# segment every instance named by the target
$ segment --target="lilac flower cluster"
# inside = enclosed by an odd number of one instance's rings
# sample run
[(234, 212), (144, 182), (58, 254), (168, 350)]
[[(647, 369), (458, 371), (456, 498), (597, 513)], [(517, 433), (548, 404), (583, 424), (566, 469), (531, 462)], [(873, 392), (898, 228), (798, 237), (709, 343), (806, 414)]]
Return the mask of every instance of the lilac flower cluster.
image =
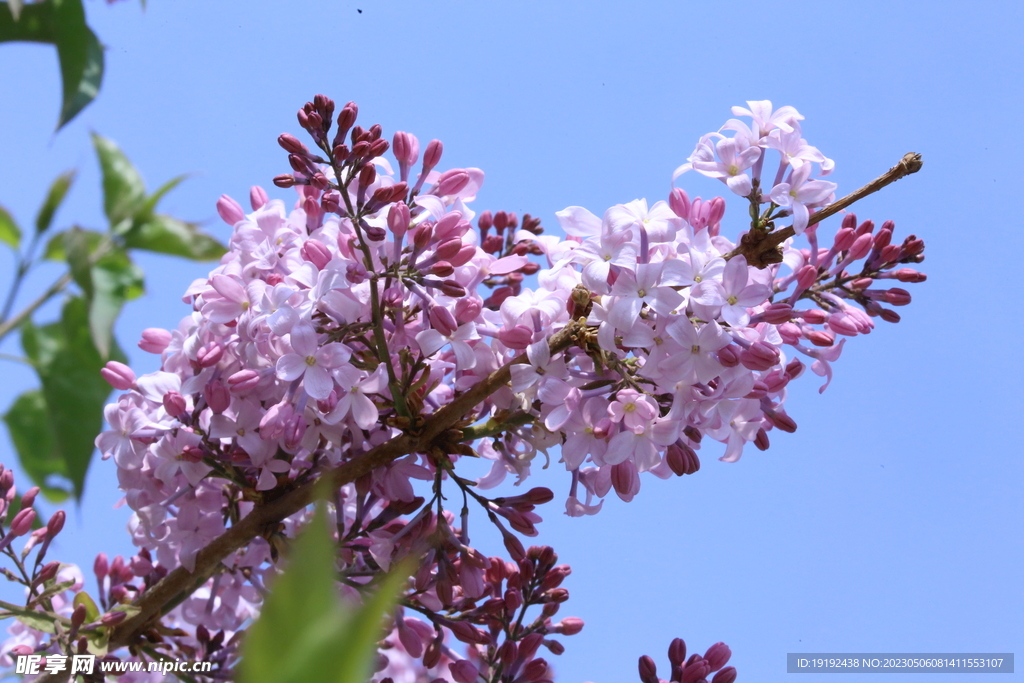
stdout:
[[(482, 385), (489, 388), (430, 448), (392, 460), (338, 489), (332, 503), (349, 593), (402, 557), (416, 556), (419, 568), (398, 612), (379, 675), (402, 679), (395, 669), (411, 658), (450, 680), (542, 681), (551, 677), (545, 660), (534, 657), (542, 644), (557, 655), (563, 646), (545, 636), (578, 632), (580, 619), (550, 620), (569, 594), (559, 586), (569, 567), (556, 566), (551, 548), (524, 548), (514, 533), (536, 535), (536, 506), (554, 497), (546, 488), (494, 500), (481, 494), (512, 473), (521, 485), (537, 455), (558, 446), (568, 477), (567, 515), (595, 514), (611, 490), (628, 502), (639, 490), (641, 472), (664, 478), (696, 472), (704, 439), (724, 443), (723, 461), (738, 461), (747, 443), (766, 450), (770, 431), (797, 428), (785, 409), (788, 383), (803, 374), (805, 357), (827, 386), (847, 338), (871, 332), (874, 317), (897, 322), (892, 307), (909, 303), (909, 293), (882, 283), (923, 281), (924, 276), (905, 266), (923, 259), (920, 239), (893, 242), (893, 226), (845, 217), (829, 248), (819, 248), (814, 210), (831, 201), (836, 185), (810, 176), (831, 172), (834, 164), (802, 139), (797, 110), (753, 101), (718, 132), (704, 136), (678, 175), (690, 169), (721, 180), (749, 204), (751, 235), (787, 218), (809, 245), (781, 242), (779, 258), (755, 258), (720, 233), (726, 201), (692, 199), (680, 188), (650, 207), (644, 199), (612, 207), (600, 217), (578, 206), (556, 214), (568, 238), (546, 236), (537, 219), (504, 212), (475, 214), (469, 207), (485, 177), (478, 168), (437, 169), (444, 149), (437, 139), (425, 146), (403, 131), (386, 142), (380, 126), (356, 126), (357, 108), (318, 96), (297, 114), (317, 151), (287, 133), (278, 138), (293, 172), (275, 178), (276, 186), (297, 188), (299, 200), (291, 210), (257, 186), (250, 192), (251, 213), (225, 195), (217, 204), (220, 215), (233, 229), (229, 251), (209, 276), (193, 282), (183, 297), (192, 310), (173, 331), (148, 329), (138, 346), (161, 357), (161, 371), (139, 377), (127, 366), (111, 361), (102, 373), (122, 394), (104, 413), (110, 428), (95, 440), (104, 458), (113, 458), (132, 516), (130, 531), (141, 552), (119, 571), (97, 571), (108, 603), (129, 600), (178, 565), (193, 571), (197, 553), (255, 508), (402, 435), (416, 434), (442, 409)], [(165, 617), (185, 630), (162, 641), (175, 651), (216, 652), (229, 671), (239, 630), (257, 613), (266, 584), (274, 576), (278, 548), (307, 519), (302, 511), (224, 560), (218, 573)], [(478, 503), (501, 534), (513, 562), (484, 556), (469, 544), (468, 500)], [(710, 653), (671, 679), (690, 682), (722, 667), (729, 654)], [(457, 462), (468, 455), (491, 460), (491, 472), (475, 482), (455, 474)], [(444, 506), (443, 485), (457, 486), (465, 502), (460, 523)], [(762, 192), (762, 167), (770, 152), (780, 157), (773, 184)], [(415, 480), (430, 482), (432, 499), (416, 496)], [(464, 659), (448, 647), (452, 637), (470, 646)], [(542, 611), (533, 623), (522, 620), (531, 605)], [(488, 385), (507, 366), (511, 379)], [(731, 666), (714, 679), (732, 681)]]

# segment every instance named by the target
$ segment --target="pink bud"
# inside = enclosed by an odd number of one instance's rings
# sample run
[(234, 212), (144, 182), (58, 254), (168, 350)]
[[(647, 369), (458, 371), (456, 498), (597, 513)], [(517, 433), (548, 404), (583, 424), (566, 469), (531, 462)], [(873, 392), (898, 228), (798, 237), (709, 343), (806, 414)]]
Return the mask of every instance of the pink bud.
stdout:
[(547, 675), (548, 668), (548, 663), (542, 657), (531, 661), (525, 666), (523, 672), (517, 680), (524, 682), (538, 681)]
[(250, 190), (250, 202), (251, 206), (254, 211), (260, 209), (269, 201), (269, 197), (264, 189), (259, 186), (252, 186)]
[(759, 428), (753, 443), (760, 451), (766, 451), (770, 446), (770, 440), (764, 428)]
[(65, 524), (66, 514), (63, 510), (58, 510), (52, 515), (47, 524), (47, 529), (48, 537), (52, 539), (54, 537), (59, 534)]
[(283, 149), (291, 154), (303, 155), (307, 155), (309, 151), (305, 144), (304, 144), (294, 136), (285, 132), (278, 137), (278, 143)]
[(836, 252), (848, 250), (856, 238), (856, 232), (851, 228), (841, 228), (836, 234), (834, 242), (834, 248)]
[(454, 312), (456, 320), (460, 325), (476, 319), (479, 315), (482, 309), (482, 303), (480, 299), (476, 297), (467, 297), (459, 299), (456, 303)]
[(857, 219), (856, 214), (852, 213), (848, 213), (844, 215), (841, 225), (841, 229), (854, 229), (857, 225)]
[(463, 169), (451, 169), (440, 176), (436, 184), (437, 192), (440, 196), (454, 195), (461, 191), (470, 183), (470, 174)]
[(6, 654), (13, 657), (18, 656), (27, 656), (33, 654), (34, 650), (31, 646), (24, 644), (13, 646)]
[(926, 281), (927, 276), (924, 274), (909, 268), (902, 268), (892, 272), (894, 277), (901, 282), (910, 283), (918, 283)]
[(187, 408), (187, 404), (185, 399), (179, 392), (171, 390), (166, 393), (162, 400), (163, 405), (169, 416), (176, 417), (182, 414)]
[(37, 515), (33, 509), (29, 508), (20, 510), (11, 523), (10, 527), (9, 536), (16, 537), (22, 536), (30, 531)]
[(293, 187), (296, 183), (296, 178), (290, 174), (283, 174), (274, 177), (273, 180), (274, 185), (280, 188), (288, 188)]
[(390, 207), (387, 218), (387, 225), (396, 238), (400, 238), (404, 236), (408, 230), (410, 221), (410, 214), (408, 206), (403, 203), (396, 203)]
[(657, 672), (656, 665), (652, 658), (646, 655), (639, 657), (638, 667), (640, 680), (644, 683), (659, 683)]
[(427, 144), (423, 159), (423, 173), (425, 174), (435, 167), (439, 162), (441, 158), (443, 150), (443, 145), (440, 140), (436, 139)]
[(807, 309), (809, 310), (799, 311), (799, 317), (801, 318), (807, 323), (812, 325), (817, 324), (823, 324), (828, 318), (828, 314), (824, 311), (820, 309)]
[(219, 215), (228, 225), (232, 226), (245, 219), (244, 211), (237, 201), (227, 195), (221, 195), (217, 202), (216, 207)]
[(217, 414), (223, 413), (230, 405), (231, 397), (229, 389), (220, 381), (211, 381), (204, 386), (203, 396), (212, 411)]
[(635, 465), (629, 459), (613, 466), (611, 474), (611, 478), (613, 486), (618, 496), (624, 501), (629, 502), (640, 489), (640, 482), (638, 473)]
[(142, 337), (138, 344), (140, 349), (149, 353), (160, 354), (167, 348), (172, 338), (171, 333), (165, 329), (157, 328), (148, 328), (142, 331)]
[(526, 349), (532, 343), (533, 337), (533, 331), (528, 327), (521, 325), (517, 325), (510, 329), (501, 329), (498, 334), (498, 338), (507, 348), (518, 350)]
[(508, 588), (505, 592), (504, 597), (505, 607), (508, 612), (515, 612), (523, 605), (523, 597), (521, 591), (517, 588)]
[(766, 416), (773, 425), (780, 430), (788, 433), (792, 433), (796, 431), (797, 425), (794, 420), (783, 411), (766, 413)]
[(706, 677), (711, 671), (709, 664), (702, 658), (696, 658), (687, 663), (683, 670), (681, 683), (697, 683)]
[(36, 576), (35, 583), (40, 584), (53, 579), (57, 574), (60, 568), (60, 562), (56, 561), (51, 561), (42, 567)]
[(87, 614), (87, 609), (84, 604), (80, 604), (75, 607), (71, 617), (71, 626), (73, 630), (80, 628), (85, 621)]
[(454, 268), (450, 262), (441, 260), (435, 263), (429, 269), (430, 274), (439, 277), (446, 278), (454, 274)]
[(117, 624), (124, 620), (128, 614), (124, 611), (117, 611), (113, 612), (109, 612), (103, 615), (100, 620), (103, 625), (109, 626)]
[(261, 376), (257, 371), (250, 368), (246, 368), (233, 374), (228, 377), (227, 382), (232, 391), (241, 392), (247, 391), (256, 387), (259, 383)]
[(707, 222), (707, 226), (714, 226), (718, 224), (724, 216), (726, 208), (725, 200), (721, 197), (716, 197), (709, 201), (709, 210)]
[(449, 238), (438, 244), (434, 251), (434, 258), (438, 260), (448, 260), (458, 254), (462, 247), (462, 242), (460, 238)]
[(824, 347), (830, 347), (834, 344), (835, 338), (834, 334), (828, 331), (810, 330), (805, 333), (806, 338), (815, 346)]
[(735, 667), (726, 667), (717, 673), (712, 679), (712, 683), (734, 683), (737, 677), (737, 672)]
[[(447, 260), (455, 267), (461, 267), (470, 261), (476, 254), (477, 250), (476, 246), (467, 244), (462, 246), (455, 256)], [(537, 265), (535, 264), (526, 264), (529, 265)]]
[(863, 234), (857, 237), (849, 249), (848, 259), (853, 260), (857, 260), (867, 256), (871, 249), (873, 239), (872, 234)]
[(892, 288), (884, 291), (884, 300), (891, 305), (898, 306), (908, 305), (911, 301), (911, 297), (910, 293), (903, 289), (899, 288)]
[(750, 347), (740, 352), (739, 357), (741, 364), (749, 369), (760, 371), (768, 370), (779, 362), (780, 356), (779, 350), (773, 346), (764, 342), (759, 341), (750, 345)]
[(222, 346), (217, 342), (212, 342), (201, 347), (197, 353), (197, 362), (201, 368), (207, 368), (216, 365), (222, 358), (224, 350)]
[(36, 497), (40, 491), (39, 487), (31, 487), (22, 497), (20, 506), (23, 510), (32, 506)]
[(396, 158), (401, 163), (408, 165), (415, 164), (419, 156), (419, 143), (417, 138), (409, 133), (400, 131), (395, 133), (393, 140), (392, 150)]
[(312, 263), (318, 270), (322, 270), (330, 261), (332, 257), (330, 250), (321, 242), (315, 239), (309, 239), (303, 245), (300, 251), (304, 259)]
[(121, 390), (128, 390), (134, 385), (136, 378), (135, 373), (125, 364), (115, 361), (108, 361), (104, 368), (99, 371), (101, 375), (114, 389)]
[(818, 267), (809, 264), (804, 266), (798, 271), (797, 278), (797, 287), (801, 290), (806, 290), (814, 284), (818, 275)]
[(690, 210), (690, 201), (686, 192), (679, 188), (674, 188), (669, 195), (669, 206), (676, 215), (684, 219), (688, 219)]
[(449, 664), (449, 668), (453, 678), (458, 683), (477, 683), (479, 672), (476, 666), (467, 660), (463, 659)]
[(739, 364), (739, 354), (741, 350), (736, 344), (731, 344), (717, 351), (717, 356), (721, 364), (726, 367), (734, 367)]
[(581, 618), (575, 617), (566, 617), (559, 622), (556, 626), (558, 634), (559, 633), (566, 636), (571, 636), (580, 633), (584, 627), (584, 622)]
[(449, 336), (457, 330), (458, 325), (453, 315), (446, 307), (438, 305), (433, 305), (428, 308), (428, 316), (431, 326), (443, 335)]
[(882, 263), (894, 263), (900, 259), (902, 252), (901, 247), (897, 245), (891, 244), (882, 249), (879, 256), (879, 261)]
[(716, 672), (727, 664), (731, 656), (731, 649), (723, 642), (718, 642), (711, 646), (707, 651), (704, 656), (710, 666), (710, 672)]
[(107, 555), (101, 552), (96, 557), (94, 564), (94, 572), (100, 582), (109, 574), (109, 564)]
[(882, 249), (890, 244), (893, 231), (882, 228), (873, 238), (873, 249), (880, 251)]
[(761, 313), (760, 318), (765, 322), (772, 324), (781, 324), (787, 322), (791, 319), (793, 309), (789, 304), (781, 303), (773, 303)]

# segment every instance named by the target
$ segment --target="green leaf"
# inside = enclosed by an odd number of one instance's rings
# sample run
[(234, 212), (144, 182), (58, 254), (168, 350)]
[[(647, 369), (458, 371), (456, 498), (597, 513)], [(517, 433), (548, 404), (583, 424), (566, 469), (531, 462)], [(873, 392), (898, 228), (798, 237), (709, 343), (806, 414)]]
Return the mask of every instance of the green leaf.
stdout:
[(91, 269), (91, 279), (94, 293), (89, 301), (89, 324), (93, 342), (103, 358), (109, 358), (113, 340), (113, 327), (124, 303), (141, 295), (144, 291), (143, 273), (129, 258), (125, 252), (116, 250), (102, 257)]
[(146, 199), (139, 211), (136, 214), (136, 219), (142, 221), (151, 217), (159, 201), (168, 193), (189, 177), (191, 174), (182, 174), (165, 183)]
[(194, 260), (211, 260), (219, 258), (226, 252), (226, 248), (211, 236), (199, 230), (196, 224), (188, 223), (165, 215), (154, 215), (151, 219), (135, 226), (125, 236), (125, 245), (130, 248), (134, 248), (185, 257)]
[(44, 396), (40, 390), (32, 390), (21, 395), (3, 417), (22, 466), (33, 481), (40, 486), (42, 493), (52, 502), (64, 501), (72, 493), (68, 489), (55, 486), (52, 481), (54, 475), (64, 479), (68, 478), (67, 469), (60, 451), (57, 447)]
[(97, 606), (91, 597), (87, 592), (83, 591), (76, 594), (73, 600), (73, 607), (76, 608), (80, 604), (85, 606), (86, 610), (86, 614), (85, 623), (91, 623), (99, 620), (101, 614)]
[[(111, 388), (98, 373), (106, 363), (93, 342), (90, 329), (88, 304), (83, 298), (68, 299), (63, 309), (61, 321), (42, 327), (26, 322), (22, 331), (22, 343), (40, 378), (51, 430), (53, 444), (63, 462), (63, 472), (72, 482), (76, 499), (81, 499), (86, 474), (94, 447), (93, 442), (102, 427), (103, 409)], [(109, 357), (123, 362), (124, 357), (119, 348), (113, 343)], [(34, 481), (42, 487), (42, 482), (33, 476)], [(19, 457), (24, 452), (19, 447)]]
[(93, 295), (93, 288), (90, 261), (90, 248), (87, 234), (77, 226), (63, 233), (64, 250), (68, 261), (73, 279), (79, 286), (85, 294), (87, 299), (91, 299)]
[(21, 10), (23, 6), (23, 0), (8, 0), (8, 4), (14, 21), (18, 21)]
[(99, 160), (103, 179), (104, 209), (112, 228), (135, 215), (145, 200), (145, 187), (142, 179), (137, 170), (114, 142), (93, 132), (92, 138)]
[(20, 245), (21, 231), (16, 222), (9, 212), (0, 205), (0, 242), (4, 242), (17, 251)]
[(56, 630), (54, 624), (55, 621), (60, 621), (66, 624), (70, 624), (69, 620), (56, 616), (50, 616), (45, 613), (27, 609), (4, 601), (0, 601), (0, 607), (9, 611), (5, 613), (0, 613), (0, 619), (7, 618), (13, 616), (17, 618), (22, 623), (31, 628), (50, 634), (55, 634)]
[(385, 578), (377, 592), (367, 598), (361, 607), (345, 604), (339, 599), (335, 573), (336, 547), (331, 539), (323, 503), (318, 505), (314, 518), (296, 540), (286, 569), (274, 582), (258, 619), (248, 630), (243, 645), (240, 680), (244, 683), (361, 683), (368, 680), (385, 617), (393, 610), (398, 593), (409, 576), (404, 565)]
[[(64, 243), (66, 232), (61, 232), (52, 236), (47, 243), (44, 253), (44, 257), (48, 260), (61, 261), (67, 261), (67, 255)], [(89, 252), (92, 253), (104, 239), (105, 235), (95, 231), (78, 228), (86, 235)]]
[(100, 88), (103, 72), (103, 49), (95, 35), (85, 23), (85, 15), (81, 0), (51, 0), (25, 5), (19, 0), (13, 5), (0, 2), (0, 42), (21, 41), (52, 44), (56, 46), (61, 70), (63, 97), (58, 130), (71, 120), (96, 97)]
[(84, 10), (80, 0), (51, 0), (55, 7), (55, 38), (62, 77), (63, 101), (58, 130), (71, 120), (97, 96), (102, 82), (104, 63), (103, 49), (94, 33), (86, 24)]
[(65, 197), (76, 176), (76, 170), (70, 170), (57, 177), (52, 183), (46, 198), (36, 217), (36, 231), (41, 234), (47, 231), (51, 225), (54, 214)]

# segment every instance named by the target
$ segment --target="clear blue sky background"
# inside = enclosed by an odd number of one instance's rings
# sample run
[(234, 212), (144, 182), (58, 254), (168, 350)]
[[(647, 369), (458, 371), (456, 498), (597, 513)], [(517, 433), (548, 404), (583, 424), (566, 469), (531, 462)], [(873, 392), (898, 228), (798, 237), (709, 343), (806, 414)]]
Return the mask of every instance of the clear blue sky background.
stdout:
[[(275, 136), (298, 131), (293, 112), (316, 93), (359, 102), (362, 121), (445, 141), (445, 166), (481, 166), (488, 174), (477, 207), (533, 212), (555, 230), (554, 211), (577, 204), (595, 211), (636, 198), (664, 199), (673, 169), (690, 153), (698, 136), (723, 124), (731, 106), (756, 98), (796, 106), (806, 117), (805, 136), (836, 161), (841, 194), (880, 174), (909, 150), (924, 154), (924, 171), (857, 205), (860, 217), (896, 221), (899, 236), (914, 233), (926, 238), (928, 283), (911, 287), (915, 300), (898, 326), (881, 323), (872, 335), (849, 342), (830, 390), (819, 397), (816, 376), (801, 381), (787, 406), (800, 425), (795, 435), (774, 434), (767, 454), (751, 449), (738, 464), (720, 463), (714, 444), (702, 451), (703, 468), (695, 476), (665, 482), (645, 477), (639, 498), (627, 505), (612, 497), (596, 518), (567, 519), (560, 509), (569, 478), (556, 466), (533, 479), (558, 491), (540, 534), (574, 569), (564, 613), (581, 616), (588, 625), (555, 661), (561, 682), (619, 683), (636, 679), (636, 657), (651, 653), (667, 677), (666, 647), (678, 635), (697, 651), (724, 639), (743, 681), (785, 681), (786, 652), (1024, 652), (1022, 393), (1020, 290), (1021, 224), (1022, 9), (1020, 3), (604, 2), (407, 2), (380, 0), (210, 2), (151, 0), (144, 14), (135, 2), (106, 6), (95, 0), (87, 7), (90, 22), (108, 48), (106, 79), (99, 100), (55, 137), (59, 87), (55, 53), (43, 46), (0, 45), (0, 202), (28, 225), (52, 177), (71, 166), (82, 173), (57, 222), (102, 227), (98, 173), (88, 141), (89, 129), (117, 140), (153, 187), (182, 172), (195, 175), (167, 198), (165, 208), (228, 237), (213, 208), (221, 192), (245, 201), (249, 187), (288, 170)], [(81, 510), (72, 511), (60, 556), (89, 565), (96, 551), (131, 553), (111, 462), (96, 461)], [(145, 326), (173, 327), (186, 312), (179, 294), (210, 267), (153, 257), (140, 259), (148, 275), (149, 294), (129, 306), (117, 332), (129, 350)], [(21, 367), (4, 362), (0, 410), (34, 381)], [(934, 680), (933, 675), (851, 675), (842, 683)], [(725, 191), (715, 181), (686, 176), (682, 186), (706, 197)], [(725, 230), (734, 236), (742, 224), (741, 207), (731, 200)], [(138, 371), (155, 370), (153, 355), (129, 352)], [(993, 681), (990, 677), (962, 674), (940, 680)], [(0, 457), (7, 464), (14, 458), (4, 437)], [(5, 281), (11, 261), (5, 252), (0, 260)], [(20, 352), (14, 339), (2, 351)]]

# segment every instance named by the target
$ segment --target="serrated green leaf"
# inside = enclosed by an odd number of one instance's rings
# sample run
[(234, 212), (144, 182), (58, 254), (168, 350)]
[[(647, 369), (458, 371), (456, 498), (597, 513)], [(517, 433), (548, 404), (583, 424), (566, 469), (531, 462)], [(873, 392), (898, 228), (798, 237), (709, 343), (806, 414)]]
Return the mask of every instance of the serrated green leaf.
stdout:
[[(64, 460), (56, 444), (44, 396), (40, 390), (32, 390), (20, 395), (3, 418), (22, 466), (35, 484), (39, 485), (43, 494), (52, 502), (59, 502), (66, 499), (71, 493), (69, 490), (55, 486), (52, 481), (54, 475), (67, 480), (68, 475)], [(11, 510), (8, 515), (16, 514), (17, 510)], [(16, 499), (11, 503), (18, 504), (20, 499)]]
[(62, 77), (63, 99), (62, 108), (58, 125), (59, 130), (97, 97), (102, 82), (104, 63), (103, 48), (95, 35), (85, 22), (85, 15), (81, 0), (48, 0), (54, 4), (54, 37), (57, 48)]
[[(102, 411), (111, 388), (98, 373), (106, 362), (93, 343), (89, 322), (88, 304), (83, 298), (69, 299), (63, 308), (61, 321), (39, 328), (27, 321), (22, 327), (22, 345), (33, 363), (42, 383), (42, 392), (49, 415), (54, 446), (63, 460), (64, 472), (73, 484), (76, 498), (81, 499), (86, 474), (94, 448), (93, 442), (102, 425)], [(123, 362), (124, 357), (116, 343), (111, 347), (110, 357)]]
[(194, 260), (210, 260), (220, 258), (227, 249), (211, 236), (199, 230), (197, 225), (189, 223), (164, 215), (154, 215), (150, 220), (134, 226), (125, 236), (125, 245), (130, 248), (134, 248), (185, 257)]
[(145, 186), (139, 173), (120, 149), (113, 141), (93, 133), (92, 138), (99, 160), (103, 179), (104, 209), (112, 228), (133, 217), (145, 201)]
[(84, 605), (86, 609), (86, 617), (84, 623), (91, 623), (96, 621), (100, 618), (101, 614), (97, 606), (89, 594), (85, 591), (81, 591), (74, 596), (73, 603), (74, 609), (79, 605)]
[(47, 195), (36, 217), (36, 231), (41, 234), (48, 231), (55, 213), (64, 199), (76, 176), (76, 170), (70, 170), (57, 177), (51, 185)]
[(21, 231), (16, 222), (9, 212), (0, 205), (0, 241), (5, 243), (15, 250), (19, 249), (21, 236)]
[(88, 243), (88, 237), (84, 230), (76, 226), (63, 233), (64, 250), (74, 280), (82, 290), (88, 300), (93, 297), (93, 289), (90, 259), (90, 247)]

